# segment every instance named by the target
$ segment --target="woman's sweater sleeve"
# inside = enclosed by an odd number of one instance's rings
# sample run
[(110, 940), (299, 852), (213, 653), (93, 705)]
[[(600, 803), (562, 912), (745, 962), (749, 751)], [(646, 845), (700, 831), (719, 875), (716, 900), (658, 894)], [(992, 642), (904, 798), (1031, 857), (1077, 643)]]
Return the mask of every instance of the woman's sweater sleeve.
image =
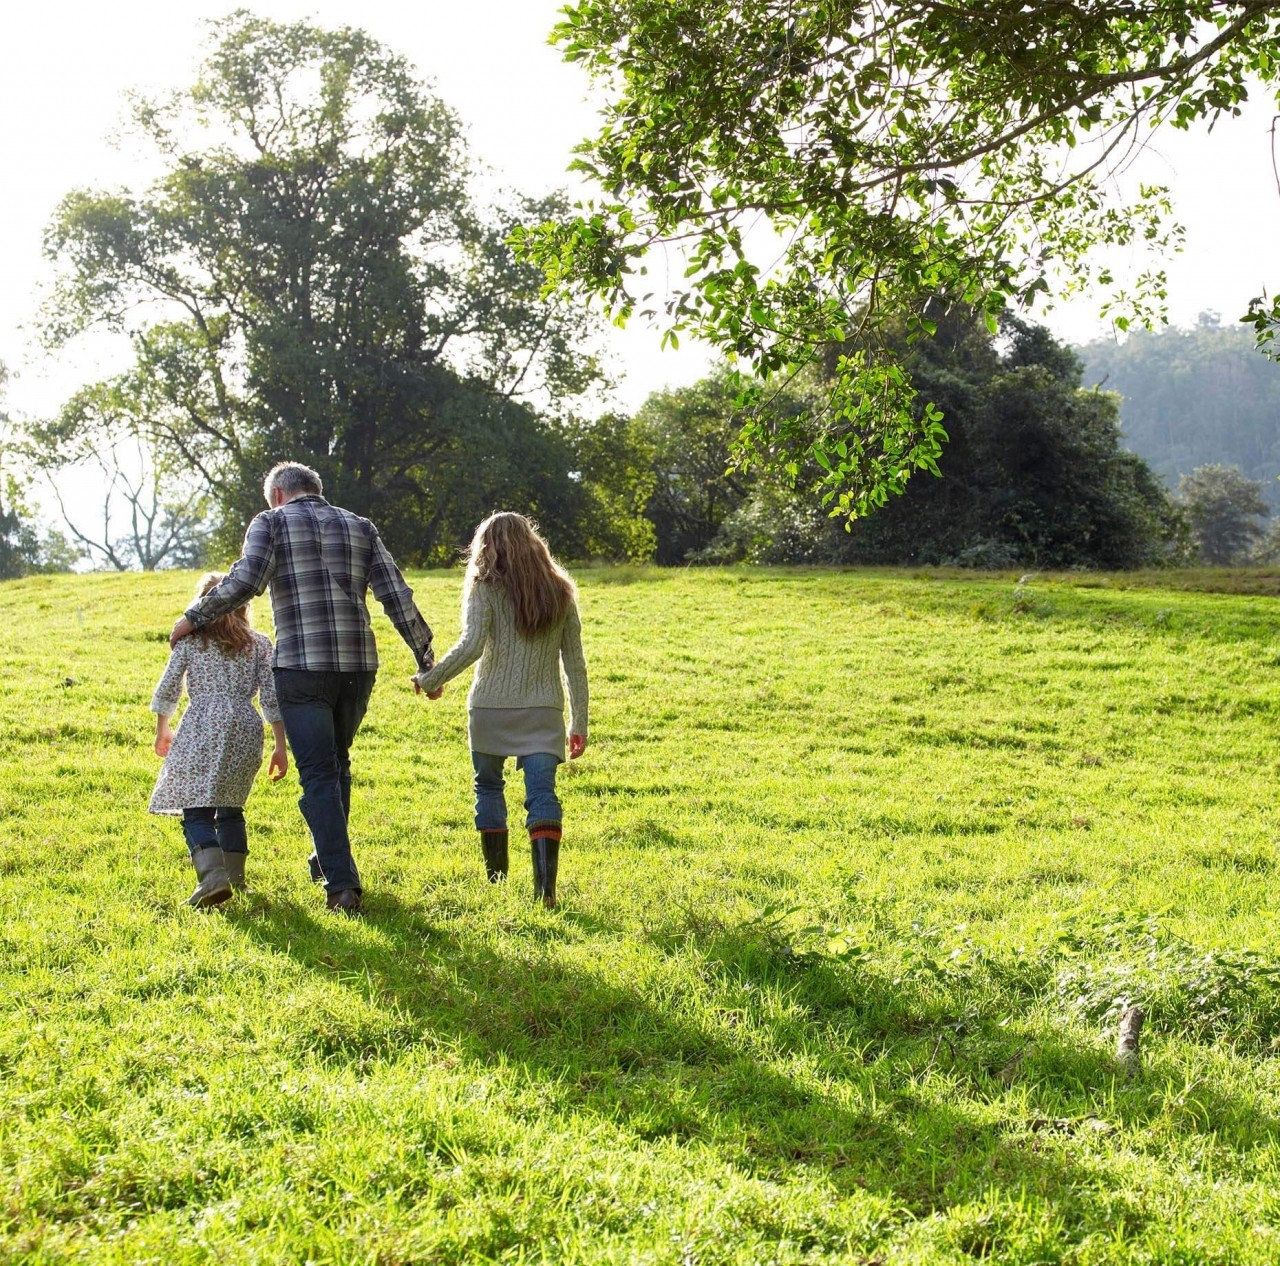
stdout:
[(416, 675), (414, 679), (424, 691), (433, 692), (480, 658), (491, 629), (492, 610), (481, 583), (472, 585), (463, 610), (462, 629), (458, 641), (434, 667)]
[(182, 639), (172, 650), (166, 667), (153, 695), (150, 706), (150, 711), (164, 717), (172, 717), (176, 711), (181, 697), (188, 656), (188, 639)]
[(580, 615), (575, 601), (571, 606), (563, 628), (561, 654), (569, 690), (569, 733), (586, 736), (588, 731), (589, 696), (586, 661), (582, 643)]

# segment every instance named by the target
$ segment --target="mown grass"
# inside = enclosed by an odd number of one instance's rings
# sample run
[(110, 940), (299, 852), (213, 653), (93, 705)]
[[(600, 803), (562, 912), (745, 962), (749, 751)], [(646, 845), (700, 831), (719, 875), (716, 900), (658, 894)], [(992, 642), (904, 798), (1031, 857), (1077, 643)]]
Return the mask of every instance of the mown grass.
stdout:
[[(505, 889), (485, 884), (470, 820), (463, 686), (432, 706), (410, 694), (408, 656), (379, 616), (384, 668), (357, 751), (354, 832), (368, 895), (362, 922), (327, 915), (307, 879), (295, 784), (257, 787), (250, 803), (252, 893), (209, 916), (182, 907), (191, 880), (176, 825), (144, 813), (155, 769), (146, 704), (191, 576), (36, 578), (0, 586), (0, 831), (0, 1260), (31, 1263), (863, 1262), (1273, 1263), (1280, 1255), (1280, 1008), (1276, 849), (1280, 648), (1271, 598), (1121, 586), (1123, 578), (638, 570), (581, 573), (593, 692), (592, 745), (561, 779), (568, 814), (560, 912), (535, 909), (521, 850)], [(1148, 1007), (1142, 1076), (1123, 1081), (1112, 1058), (1115, 1009), (1132, 998)], [(457, 632), (458, 575), (434, 573), (414, 582), (442, 646)]]

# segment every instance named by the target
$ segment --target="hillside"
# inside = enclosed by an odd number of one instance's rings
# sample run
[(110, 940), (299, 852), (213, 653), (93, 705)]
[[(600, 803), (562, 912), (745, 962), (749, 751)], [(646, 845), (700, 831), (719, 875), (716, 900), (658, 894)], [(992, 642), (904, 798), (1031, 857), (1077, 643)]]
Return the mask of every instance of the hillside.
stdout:
[[(1027, 579), (927, 573), (600, 570), (579, 577), (593, 690), (591, 747), (562, 777), (567, 815), (560, 912), (532, 906), (524, 850), (515, 850), (509, 886), (486, 885), (471, 822), (463, 684), (432, 705), (411, 695), (409, 656), (378, 617), (385, 664), (356, 753), (353, 834), (368, 893), (364, 920), (331, 917), (309, 882), (294, 780), (251, 797), (250, 893), (207, 915), (182, 906), (191, 879), (177, 825), (144, 813), (155, 770), (146, 705), (192, 575), (40, 577), (1, 585), (0, 786), (0, 1261), (29, 1263), (692, 1263), (1274, 1263), (1280, 1211), (1280, 924), (1276, 917), (1278, 657), (1272, 596), (1129, 588), (1095, 577)], [(1147, 1006), (1143, 1073), (1126, 1082), (1113, 1059), (1116, 1009), (1134, 999)], [(443, 647), (457, 631), (459, 574), (413, 578)]]

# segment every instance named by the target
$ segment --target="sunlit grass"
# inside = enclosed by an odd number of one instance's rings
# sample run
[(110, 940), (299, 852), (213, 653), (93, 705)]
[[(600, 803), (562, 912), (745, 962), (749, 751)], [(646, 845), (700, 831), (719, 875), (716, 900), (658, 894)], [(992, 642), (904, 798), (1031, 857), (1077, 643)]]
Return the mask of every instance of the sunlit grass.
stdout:
[[(0, 747), (0, 1260), (40, 1262), (962, 1262), (1274, 1262), (1280, 1254), (1280, 997), (1276, 867), (1280, 647), (1266, 573), (1232, 573), (1232, 595), (1200, 592), (1209, 577), (1087, 577), (976, 578), (953, 573), (636, 571), (580, 573), (593, 692), (591, 747), (561, 775), (567, 822), (559, 913), (533, 906), (526, 851), (515, 848), (510, 885), (487, 886), (471, 821), (463, 681), (433, 705), (411, 695), (409, 654), (379, 616), (384, 667), (357, 750), (353, 827), (369, 912), (362, 922), (330, 916), (308, 881), (295, 782), (257, 788), (250, 802), (252, 893), (209, 915), (182, 906), (192, 881), (176, 823), (144, 813), (155, 770), (146, 705), (191, 576), (41, 578), (0, 585)], [(1115, 1010), (1130, 999), (1148, 1007), (1142, 1076), (1122, 1081), (1112, 1055)], [(434, 573), (413, 582), (442, 648), (457, 631), (458, 575)]]

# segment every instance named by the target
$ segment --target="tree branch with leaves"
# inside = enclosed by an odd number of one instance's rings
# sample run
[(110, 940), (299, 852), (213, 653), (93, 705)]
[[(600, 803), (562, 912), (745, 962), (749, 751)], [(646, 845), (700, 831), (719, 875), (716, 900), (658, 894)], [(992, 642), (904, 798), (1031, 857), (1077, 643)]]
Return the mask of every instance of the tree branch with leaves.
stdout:
[[(1105, 266), (1093, 262), (1096, 247), (1143, 245), (1155, 260), (1130, 291), (1111, 294), (1107, 308), (1118, 326), (1159, 317), (1166, 289), (1160, 259), (1181, 242), (1166, 189), (1146, 186), (1125, 202), (1113, 183), (1156, 126), (1205, 126), (1238, 110), (1254, 81), (1274, 89), (1280, 0), (1048, 2), (1028, 5), (1016, 0), (809, 0), (576, 0), (552, 34), (568, 60), (583, 64), (606, 94), (603, 127), (580, 147), (576, 165), (602, 191), (575, 211), (521, 232), (520, 246), (543, 267), (551, 292), (598, 299), (617, 321), (642, 313), (660, 320), (671, 343), (687, 332), (706, 340), (751, 371), (739, 384), (745, 418), (738, 456), (795, 474), (811, 458), (823, 469), (820, 485), (838, 513), (865, 513), (902, 488), (913, 470), (936, 470), (945, 435), (939, 411), (917, 397), (884, 328), (925, 336), (956, 307), (977, 309), (993, 330), (1002, 311), (1046, 295), (1113, 286)], [(828, 406), (801, 422), (769, 410), (775, 384), (822, 356), (832, 360)], [(645, 261), (660, 247), (679, 247), (688, 261), (684, 280), (665, 294), (652, 290)]]

